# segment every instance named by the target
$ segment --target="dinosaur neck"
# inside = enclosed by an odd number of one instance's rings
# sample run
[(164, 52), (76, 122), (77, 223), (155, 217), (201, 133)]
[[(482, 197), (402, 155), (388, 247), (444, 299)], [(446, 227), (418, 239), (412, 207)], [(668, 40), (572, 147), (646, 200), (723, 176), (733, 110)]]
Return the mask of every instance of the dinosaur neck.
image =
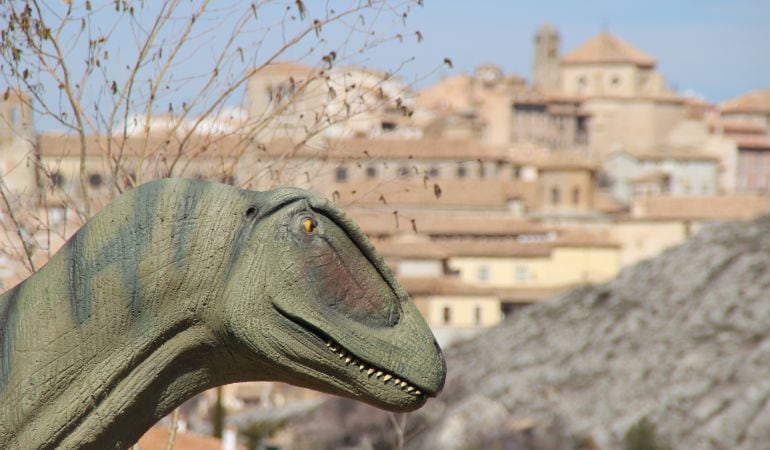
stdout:
[[(115, 449), (130, 446), (145, 429), (193, 394), (216, 385), (238, 380), (225, 369), (233, 365), (233, 356), (221, 342), (213, 305), (226, 285), (225, 268), (234, 227), (227, 227), (229, 221), (207, 216), (200, 211), (219, 211), (206, 204), (206, 192), (197, 192), (194, 184), (174, 184), (154, 192), (122, 197), (78, 232), (42, 270), (0, 298), (0, 353), (0, 448), (95, 448), (97, 441), (102, 449), (107, 435)], [(155, 405), (149, 412), (138, 405)], [(216, 222), (220, 228), (207, 226)]]

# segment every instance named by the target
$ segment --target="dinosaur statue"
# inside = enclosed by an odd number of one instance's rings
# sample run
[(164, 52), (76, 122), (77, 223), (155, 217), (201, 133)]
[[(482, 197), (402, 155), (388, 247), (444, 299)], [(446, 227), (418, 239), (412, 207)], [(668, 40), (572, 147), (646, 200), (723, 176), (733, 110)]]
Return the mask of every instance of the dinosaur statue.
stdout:
[(217, 183), (170, 179), (144, 184), (114, 200), (78, 231), (40, 271), (0, 296), (0, 449), (126, 449), (151, 426), (191, 396), (211, 387), (233, 382), (275, 380), (352, 398), (389, 410), (406, 411), (417, 409), (442, 389), (446, 372), (443, 355), (426, 323), (363, 233), (333, 205), (300, 189), (283, 188), (265, 192), (248, 191)]

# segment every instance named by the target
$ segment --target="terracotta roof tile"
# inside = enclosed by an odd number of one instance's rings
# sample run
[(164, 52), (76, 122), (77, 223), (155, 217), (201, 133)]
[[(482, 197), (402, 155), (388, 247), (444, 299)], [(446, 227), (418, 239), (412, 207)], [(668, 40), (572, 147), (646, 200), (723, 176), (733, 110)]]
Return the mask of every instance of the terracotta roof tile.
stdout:
[[(188, 431), (177, 433), (174, 443), (174, 450), (222, 450), (222, 440), (212, 437)], [(164, 427), (155, 426), (148, 430), (145, 434), (138, 442), (139, 448), (143, 450), (165, 450), (167, 446), (169, 434), (169, 429)], [(245, 450), (245, 446), (237, 445), (236, 450)]]
[(622, 40), (606, 32), (603, 32), (587, 41), (575, 49), (565, 55), (562, 59), (562, 63), (567, 64), (592, 64), (615, 63), (629, 63), (644, 67), (653, 67), (655, 64), (655, 60), (645, 53)]
[[(426, 183), (416, 180), (399, 180), (387, 182), (370, 181), (351, 183), (339, 183), (334, 185), (324, 186), (319, 189), (323, 195), (335, 199), (338, 204), (345, 208), (372, 206), (387, 206), (396, 209), (400, 207), (411, 207), (445, 209), (452, 208), (465, 208), (471, 210), (498, 209), (508, 209), (509, 202), (517, 199), (522, 201), (526, 208), (535, 208), (537, 200), (537, 185), (533, 182), (518, 181), (472, 180), (459, 181), (453, 180), (441, 180), (435, 183), (430, 181)], [(434, 184), (439, 186), (440, 195), (436, 195)]]
[(444, 277), (440, 278), (412, 278), (404, 277), (399, 280), (410, 295), (414, 296), (443, 295), (470, 296), (474, 295), (495, 297), (505, 302), (519, 302), (526, 303), (545, 300), (575, 287), (574, 285), (567, 285), (554, 288), (529, 288), (484, 286), (467, 283), (455, 278)]
[(421, 250), (429, 251), (442, 257), (546, 257), (550, 255), (552, 249), (550, 243), (542, 242), (523, 243), (512, 240), (459, 238), (436, 241), (415, 242), (410, 240), (382, 240), (377, 242), (376, 246), (385, 256), (402, 257), (421, 257), (426, 254)]
[(552, 232), (553, 229), (535, 222), (498, 215), (463, 211), (443, 212), (408, 211), (398, 213), (398, 221), (390, 209), (375, 210), (357, 210), (349, 214), (365, 232), (376, 234), (396, 234), (400, 232), (413, 233), (412, 223), (413, 219), (418, 233), (425, 235), (441, 236), (454, 235), (498, 236), (515, 236), (523, 234), (540, 234)]
[(594, 209), (600, 212), (611, 214), (618, 214), (627, 210), (627, 206), (615, 199), (609, 192), (595, 191), (593, 203)]
[(769, 209), (768, 197), (757, 195), (739, 195), (708, 196), (669, 196), (649, 197), (637, 200), (633, 206), (632, 211), (633, 217), (652, 219), (699, 220), (746, 220), (768, 213)]
[(744, 136), (733, 136), (732, 139), (734, 139), (738, 147), (744, 149), (770, 150), (770, 135), (766, 135), (762, 136), (742, 135)]
[(723, 119), (721, 122), (721, 126), (724, 132), (728, 134), (733, 134), (737, 133), (746, 134), (764, 134), (769, 132), (766, 126), (753, 120), (739, 119)]
[[(237, 156), (247, 147), (252, 145), (251, 140), (235, 135), (193, 135), (184, 144), (183, 151), (185, 155), (191, 156), (199, 154), (207, 154), (219, 156)], [(140, 155), (144, 152), (146, 157), (168, 152), (174, 154), (178, 151), (183, 142), (180, 137), (151, 134), (146, 144), (143, 136), (131, 137), (124, 139), (116, 137), (112, 139), (111, 150), (113, 154), (117, 154), (122, 149), (124, 156), (135, 157)], [(37, 144), (43, 157), (77, 157), (80, 152), (80, 138), (74, 135), (48, 134), (39, 135)], [(106, 156), (108, 140), (106, 136), (86, 136), (86, 154), (93, 157)]]
[(770, 90), (756, 90), (723, 102), (718, 106), (723, 113), (751, 113), (770, 114)]
[(483, 160), (506, 160), (509, 156), (509, 152), (500, 147), (486, 145), (470, 140), (414, 139), (347, 139), (328, 141), (317, 149), (317, 151), (325, 151), (330, 157), (341, 158), (408, 159), (432, 159)]

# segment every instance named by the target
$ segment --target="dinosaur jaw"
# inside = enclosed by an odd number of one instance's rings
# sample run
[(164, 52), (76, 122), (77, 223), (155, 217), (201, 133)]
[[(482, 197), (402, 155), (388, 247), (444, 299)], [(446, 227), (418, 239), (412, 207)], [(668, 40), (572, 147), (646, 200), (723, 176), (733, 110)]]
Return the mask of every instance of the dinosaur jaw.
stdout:
[(317, 327), (276, 307), (276, 311), (295, 328), (300, 329), (307, 338), (305, 344), (317, 348), (324, 359), (323, 367), (318, 367), (315, 359), (310, 366), (300, 362), (304, 369), (309, 369), (315, 372), (315, 378), (325, 380), (328, 388), (322, 389), (332, 393), (361, 400), (381, 408), (396, 411), (410, 411), (421, 407), (429, 397), (434, 397), (437, 392), (410, 380), (398, 373), (351, 351)]

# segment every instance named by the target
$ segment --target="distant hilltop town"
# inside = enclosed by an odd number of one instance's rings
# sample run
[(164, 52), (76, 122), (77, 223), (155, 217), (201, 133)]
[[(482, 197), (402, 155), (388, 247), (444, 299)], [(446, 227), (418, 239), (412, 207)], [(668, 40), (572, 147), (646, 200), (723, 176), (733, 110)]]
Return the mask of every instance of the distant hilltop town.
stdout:
[(358, 67), (314, 67), (296, 62), (279, 62), (262, 67), (249, 81), (245, 107), (221, 110), (206, 117), (184, 118), (170, 114), (131, 118), (120, 129), (87, 136), (84, 155), (79, 136), (35, 132), (25, 92), (13, 92), (0, 102), (0, 174), (20, 209), (12, 220), (23, 225), (23, 234), (16, 233), (6, 212), (0, 273), (5, 289), (25, 276), (29, 268), (18, 236), (23, 235), (35, 264), (40, 264), (83, 222), (73, 207), (82, 196), (80, 158), (85, 156), (88, 190), (96, 208), (121, 191), (149, 179), (167, 175), (206, 178), (256, 190), (291, 184), (316, 190), (342, 206), (372, 238), (445, 345), (496, 324), (521, 308), (582, 284), (607, 282), (623, 268), (681, 242), (711, 221), (748, 219), (768, 212), (770, 184), (770, 90), (750, 92), (716, 106), (668, 89), (653, 57), (605, 31), (562, 55), (558, 30), (546, 24), (535, 33), (531, 82), (489, 63), (468, 74), (453, 75), (416, 93), (392, 74)]

